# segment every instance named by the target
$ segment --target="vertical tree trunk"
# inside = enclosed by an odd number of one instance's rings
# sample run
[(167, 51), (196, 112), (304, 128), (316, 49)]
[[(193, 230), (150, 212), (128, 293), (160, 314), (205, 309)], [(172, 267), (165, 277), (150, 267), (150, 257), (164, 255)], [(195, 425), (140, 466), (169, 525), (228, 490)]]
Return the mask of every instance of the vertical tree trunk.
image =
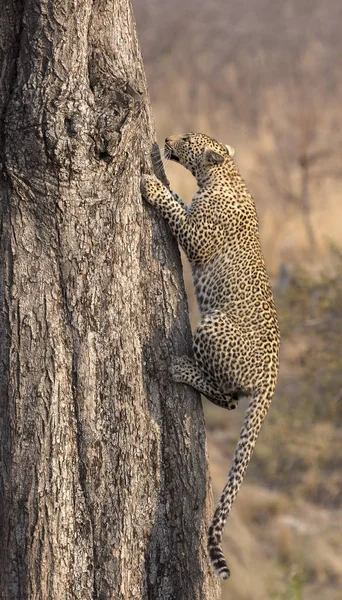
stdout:
[(142, 204), (139, 189), (141, 171), (149, 165), (154, 134), (142, 62), (129, 0), (3, 0), (0, 25), (1, 195), (1, 299), (0, 412), (1, 425), (0, 588), (2, 600), (218, 599), (218, 583), (210, 572), (205, 547), (208, 516), (204, 422), (199, 397), (189, 389), (171, 382), (167, 370), (171, 357), (190, 349), (190, 333), (178, 252), (164, 223)]

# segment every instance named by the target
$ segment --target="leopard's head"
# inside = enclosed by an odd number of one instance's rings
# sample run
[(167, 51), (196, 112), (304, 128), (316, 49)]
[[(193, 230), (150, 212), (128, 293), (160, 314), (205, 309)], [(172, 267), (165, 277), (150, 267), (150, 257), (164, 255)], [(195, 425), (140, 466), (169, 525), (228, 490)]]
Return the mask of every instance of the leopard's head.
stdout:
[(182, 135), (171, 136), (165, 139), (165, 157), (181, 164), (186, 168), (199, 180), (207, 175), (210, 171), (227, 163), (232, 163), (231, 159), (234, 154), (234, 149), (230, 146), (223, 145), (205, 134), (197, 133), (189, 133)]

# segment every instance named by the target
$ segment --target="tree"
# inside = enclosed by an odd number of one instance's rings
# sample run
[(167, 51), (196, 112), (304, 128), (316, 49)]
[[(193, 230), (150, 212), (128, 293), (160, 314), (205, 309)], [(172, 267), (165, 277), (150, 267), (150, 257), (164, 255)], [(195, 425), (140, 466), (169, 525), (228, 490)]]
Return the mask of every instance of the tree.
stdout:
[[(335, 123), (335, 112), (333, 104), (326, 110), (322, 110), (324, 97), (326, 107), (328, 100), (315, 82), (310, 85), (310, 78), (304, 69), (290, 75), (279, 88), (272, 90), (266, 103), (265, 120), (267, 135), (267, 147), (259, 151), (260, 173), (271, 191), (273, 198), (282, 203), (285, 208), (294, 207), (301, 217), (309, 251), (311, 256), (317, 255), (318, 245), (318, 235), (313, 220), (314, 206), (327, 202), (320, 186), (327, 180), (336, 181), (341, 178), (341, 169), (337, 161), (341, 144), (341, 134)], [(311, 92), (314, 87), (317, 97)]]
[(0, 518), (1, 537), (0, 594), (3, 600), (92, 599), (218, 599), (218, 584), (210, 571), (206, 553), (206, 524), (209, 510), (203, 414), (197, 393), (171, 382), (167, 368), (171, 355), (190, 351), (190, 332), (178, 252), (164, 223), (142, 204), (139, 189), (141, 171), (149, 169), (154, 132), (144, 73), (129, 0), (89, 0), (61, 2), (57, 0), (3, 0), (0, 28), (1, 75), (0, 98), (1, 122), (1, 320), (0, 375), (1, 495)]

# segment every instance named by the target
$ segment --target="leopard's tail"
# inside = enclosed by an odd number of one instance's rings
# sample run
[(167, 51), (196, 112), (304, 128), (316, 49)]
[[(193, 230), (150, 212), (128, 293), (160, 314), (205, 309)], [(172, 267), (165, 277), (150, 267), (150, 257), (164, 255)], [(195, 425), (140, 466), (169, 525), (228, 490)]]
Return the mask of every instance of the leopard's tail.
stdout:
[(257, 396), (252, 399), (249, 405), (240, 434), (239, 440), (235, 452), (232, 465), (228, 477), (227, 482), (224, 488), (214, 514), (208, 533), (208, 551), (211, 563), (215, 572), (223, 579), (227, 579), (231, 575), (223, 554), (221, 544), (223, 531), (226, 520), (246, 473), (262, 423), (268, 411), (271, 399), (266, 396)]

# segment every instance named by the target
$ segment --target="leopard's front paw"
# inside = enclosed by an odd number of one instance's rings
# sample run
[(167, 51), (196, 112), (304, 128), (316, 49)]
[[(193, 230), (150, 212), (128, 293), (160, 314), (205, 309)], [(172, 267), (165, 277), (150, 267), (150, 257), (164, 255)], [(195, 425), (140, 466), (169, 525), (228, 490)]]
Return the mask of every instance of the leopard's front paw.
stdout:
[(157, 204), (158, 197), (164, 188), (163, 184), (160, 181), (155, 175), (150, 175), (146, 174), (142, 176), (141, 181), (140, 187), (143, 198), (151, 204), (153, 205)]

